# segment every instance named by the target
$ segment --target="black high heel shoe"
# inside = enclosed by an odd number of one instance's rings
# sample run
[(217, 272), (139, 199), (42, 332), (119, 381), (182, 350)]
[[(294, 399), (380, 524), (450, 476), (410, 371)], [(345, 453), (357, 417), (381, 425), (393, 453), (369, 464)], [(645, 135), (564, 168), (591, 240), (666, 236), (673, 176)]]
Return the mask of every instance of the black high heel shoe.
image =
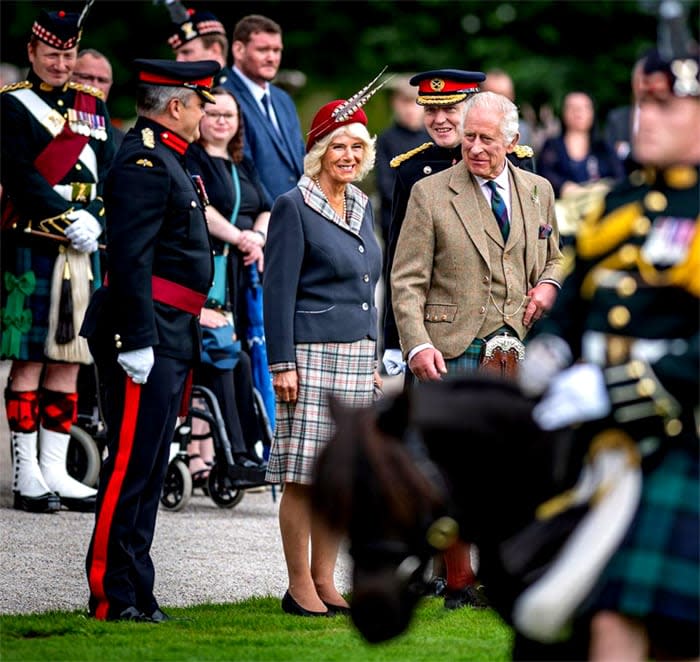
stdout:
[(332, 616), (338, 615), (349, 616), (351, 611), (350, 607), (347, 606), (337, 605), (324, 601), (323, 600), (324, 605), (328, 608), (329, 615)]
[(331, 615), (330, 610), (321, 612), (318, 612), (307, 610), (299, 605), (294, 599), (288, 591), (286, 591), (281, 602), (281, 606), (283, 611), (288, 614), (293, 615), (307, 617), (326, 617)]

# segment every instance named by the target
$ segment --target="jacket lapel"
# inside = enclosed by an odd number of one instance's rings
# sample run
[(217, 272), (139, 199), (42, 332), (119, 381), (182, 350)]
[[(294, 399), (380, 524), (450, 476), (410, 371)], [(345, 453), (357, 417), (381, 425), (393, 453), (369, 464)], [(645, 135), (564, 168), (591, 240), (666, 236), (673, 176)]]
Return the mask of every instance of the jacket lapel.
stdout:
[[(289, 165), (294, 169), (294, 165), (289, 156), (289, 152), (282, 148), (281, 140), (268, 118), (264, 116), (263, 112), (260, 106), (244, 83), (239, 78), (235, 71), (231, 76), (232, 85), (238, 100), (245, 112), (245, 118), (246, 122), (253, 124), (268, 135), (270, 143), (283, 159)], [(281, 131), (286, 145), (286, 133), (288, 133), (286, 125), (279, 112), (277, 115)], [(275, 107), (275, 112), (277, 113), (278, 104), (272, 103)]]
[(534, 185), (524, 176), (522, 171), (508, 162), (511, 186), (511, 206), (516, 209), (519, 216), (517, 220), (517, 230), (512, 229), (515, 224), (511, 222), (511, 235), (507, 243), (515, 242), (524, 232), (526, 240), (534, 234), (537, 239), (541, 214)]
[[(450, 188), (457, 194), (453, 199), (453, 206), (471, 240), (485, 261), (489, 261), (488, 247), (485, 232), (485, 224), (482, 218), (483, 211), (480, 202), (487, 207), (482, 195), (475, 181), (471, 176), (463, 163), (459, 163), (459, 167), (453, 168), (449, 183)], [(494, 224), (497, 224), (494, 217)]]

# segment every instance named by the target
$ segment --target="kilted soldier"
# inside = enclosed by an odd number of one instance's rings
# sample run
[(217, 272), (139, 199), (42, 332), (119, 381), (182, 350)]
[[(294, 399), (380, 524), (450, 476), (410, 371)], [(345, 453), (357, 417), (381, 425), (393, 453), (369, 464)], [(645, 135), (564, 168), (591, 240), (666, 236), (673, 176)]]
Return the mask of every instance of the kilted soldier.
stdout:
[(535, 411), (536, 421), (546, 430), (585, 422), (581, 430), (593, 447), (612, 446), (626, 449), (632, 462), (641, 463), (643, 477), (639, 505), (627, 535), (609, 563), (584, 615), (591, 620), (590, 660), (697, 659), (699, 654), (700, 600), (700, 462), (697, 423), (695, 416), (699, 401), (700, 200), (700, 61), (697, 46), (673, 51), (686, 40), (673, 33), (679, 24), (662, 25), (659, 49), (644, 57), (640, 83), (635, 92), (636, 129), (632, 138), (634, 161), (642, 165), (610, 193), (599, 211), (584, 221), (576, 240), (576, 263), (549, 318), (542, 322), (542, 334), (530, 344), (520, 375), (523, 387), (535, 394), (548, 389)]
[(92, 269), (104, 220), (102, 181), (114, 155), (110, 123), (102, 91), (70, 81), (89, 1), (81, 15), (62, 11), (42, 12), (33, 25), (27, 52), (31, 65), (27, 80), (4, 87), (0, 93), (2, 174), (2, 335), (0, 358), (13, 361), (4, 400), (12, 439), (14, 508), (37, 512), (54, 512), (62, 506), (82, 511), (95, 509), (95, 491), (70, 477), (65, 470), (70, 428), (77, 416), (77, 378), (79, 365), (93, 362), (86, 341), (77, 334), (91, 293)]
[(211, 60), (189, 63), (160, 60), (137, 60), (139, 88), (137, 92), (137, 123), (125, 137), (105, 185), (105, 201), (110, 213), (107, 220), (107, 272), (104, 286), (93, 295), (81, 332), (88, 340), (98, 368), (106, 418), (108, 456), (101, 471), (94, 529), (86, 563), (90, 591), (89, 614), (100, 620), (166, 621), (153, 594), (154, 568), (150, 553), (159, 502), (177, 417), (191, 369), (200, 352), (199, 313), (206, 299), (212, 282), (212, 254), (204, 213), (206, 194), (199, 178), (190, 176), (184, 166), (185, 150), (198, 138), (204, 103), (216, 103), (209, 90), (220, 65)]

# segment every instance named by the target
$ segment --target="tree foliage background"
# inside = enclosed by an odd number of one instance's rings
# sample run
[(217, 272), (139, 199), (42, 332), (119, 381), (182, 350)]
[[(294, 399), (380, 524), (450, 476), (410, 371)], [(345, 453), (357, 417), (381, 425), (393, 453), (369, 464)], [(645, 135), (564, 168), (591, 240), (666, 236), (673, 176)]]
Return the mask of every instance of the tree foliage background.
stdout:
[[(308, 126), (315, 109), (327, 100), (351, 95), (387, 64), (389, 72), (411, 72), (445, 67), (479, 70), (497, 67), (510, 72), (516, 83), (517, 101), (535, 106), (550, 102), (558, 114), (563, 94), (576, 88), (590, 92), (597, 102), (599, 119), (612, 107), (628, 102), (630, 70), (636, 58), (656, 41), (656, 0), (258, 0), (253, 3), (233, 0), (191, 0), (186, 6), (215, 12), (230, 32), (239, 18), (250, 13), (262, 13), (278, 21), (284, 29), (283, 68), (303, 71), (307, 84), (294, 92), (304, 128)], [(134, 58), (173, 58), (166, 38), (173, 32), (165, 6), (149, 0), (97, 0), (87, 19), (81, 46), (97, 48), (113, 61), (115, 83), (108, 103), (114, 117), (129, 118), (133, 115), (133, 75), (129, 65)], [(83, 1), (27, 0), (1, 0), (1, 22), (0, 59), (26, 67), (26, 44), (33, 20), (41, 8), (81, 11)], [(367, 105), (371, 131), (380, 131), (390, 121), (386, 95), (380, 94)], [(700, 0), (686, 0), (691, 26), (697, 26)]]

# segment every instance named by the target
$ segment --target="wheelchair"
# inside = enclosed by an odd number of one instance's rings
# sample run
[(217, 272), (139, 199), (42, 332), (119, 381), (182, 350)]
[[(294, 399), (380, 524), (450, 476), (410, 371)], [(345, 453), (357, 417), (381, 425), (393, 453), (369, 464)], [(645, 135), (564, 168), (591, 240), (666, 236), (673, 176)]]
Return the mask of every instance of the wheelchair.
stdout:
[(78, 381), (78, 413), (76, 423), (71, 426), (69, 443), (66, 461), (67, 471), (71, 477), (91, 487), (95, 487), (99, 479), (99, 475), (106, 446), (106, 428), (101, 411), (101, 406), (98, 393), (96, 375), (94, 365), (82, 365), (79, 370)]
[[(264, 471), (240, 467), (233, 461), (230, 443), (218, 401), (212, 392), (203, 386), (194, 385), (187, 415), (176, 427), (171, 447), (171, 453), (161, 498), (161, 505), (167, 510), (178, 511), (185, 507), (193, 495), (193, 487), (188, 465), (187, 447), (190, 441), (197, 438), (192, 431), (192, 419), (197, 418), (208, 422), (214, 445), (215, 462), (203, 491), (221, 508), (233, 508), (242, 500), (246, 489), (268, 484), (264, 479)], [(70, 476), (91, 487), (97, 486), (102, 462), (106, 452), (106, 428), (101, 408), (94, 365), (81, 366), (78, 379), (78, 414), (76, 423), (71, 427), (67, 459), (67, 469)], [(258, 390), (254, 388), (254, 404), (263, 437), (260, 441), (267, 455), (272, 441), (272, 430), (262, 397)], [(204, 407), (192, 405), (195, 400), (204, 401)]]
[[(189, 408), (187, 414), (177, 427), (174, 435), (173, 448), (165, 479), (161, 497), (161, 504), (166, 510), (179, 511), (185, 507), (193, 495), (192, 481), (189, 469), (187, 449), (190, 441), (209, 437), (213, 439), (215, 461), (210, 470), (204, 491), (219, 508), (233, 508), (241, 502), (247, 489), (268, 485), (265, 479), (265, 470), (260, 468), (249, 468), (236, 465), (232, 457), (231, 445), (217, 398), (211, 390), (203, 386), (193, 385)], [(272, 431), (260, 393), (254, 388), (254, 402), (257, 415), (262, 424), (263, 436), (263, 446), (269, 448), (272, 440)], [(208, 422), (209, 432), (203, 435), (194, 435), (192, 427), (193, 418)], [(204, 406), (194, 405), (195, 401), (204, 403)]]

